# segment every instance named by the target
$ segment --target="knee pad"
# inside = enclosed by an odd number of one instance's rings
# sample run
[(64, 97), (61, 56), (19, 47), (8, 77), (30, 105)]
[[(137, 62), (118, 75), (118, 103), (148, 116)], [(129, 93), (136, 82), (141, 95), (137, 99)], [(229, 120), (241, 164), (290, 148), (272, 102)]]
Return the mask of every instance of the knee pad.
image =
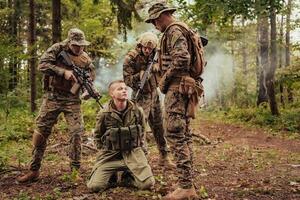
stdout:
[(39, 132), (36, 130), (35, 130), (33, 134), (32, 143), (34, 147), (36, 147), (40, 146), (46, 142), (46, 138)]

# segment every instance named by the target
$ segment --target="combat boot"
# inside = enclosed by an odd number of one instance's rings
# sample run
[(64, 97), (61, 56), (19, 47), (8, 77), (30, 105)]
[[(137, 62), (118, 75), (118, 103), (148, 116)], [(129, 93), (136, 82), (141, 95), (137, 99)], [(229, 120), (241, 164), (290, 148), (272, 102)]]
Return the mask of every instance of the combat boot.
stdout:
[(194, 187), (193, 187), (189, 189), (185, 189), (178, 187), (176, 190), (170, 193), (162, 199), (167, 200), (191, 200), (198, 199), (198, 196), (196, 192)]
[(24, 175), (17, 178), (17, 180), (19, 183), (32, 182), (37, 180), (40, 174), (39, 170), (35, 171), (30, 171)]
[(160, 156), (158, 163), (159, 165), (164, 167), (169, 170), (172, 170), (176, 168), (176, 166), (171, 160), (168, 156)]

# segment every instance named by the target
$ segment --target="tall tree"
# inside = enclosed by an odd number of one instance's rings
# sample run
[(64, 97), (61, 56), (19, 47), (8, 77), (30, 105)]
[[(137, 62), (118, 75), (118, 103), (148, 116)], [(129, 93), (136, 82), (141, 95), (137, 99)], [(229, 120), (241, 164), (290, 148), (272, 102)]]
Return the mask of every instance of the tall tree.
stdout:
[[(232, 99), (234, 103), (237, 98), (237, 88), (236, 81), (234, 78), (233, 86), (232, 95)], [(231, 40), (231, 55), (234, 59), (235, 53), (235, 47), (234, 40)], [(235, 61), (236, 60), (232, 59), (232, 70), (234, 75), (236, 72), (236, 66)], [(232, 17), (231, 22), (231, 33), (233, 36), (234, 32), (234, 17)]]
[[(283, 66), (283, 14), (281, 15), (280, 26), (279, 43), (280, 44), (279, 49), (279, 68), (282, 68)], [(285, 107), (284, 96), (284, 90), (283, 85), (284, 84), (280, 83), (280, 101), (283, 107)]]
[[(247, 76), (247, 51), (246, 53), (247, 48), (246, 50), (247, 44), (246, 34), (247, 33), (243, 32), (242, 47), (242, 62), (243, 72), (244, 76)], [(245, 29), (245, 17), (242, 17), (242, 25), (244, 31)]]
[[(11, 14), (9, 22), (10, 26), (11, 43), (13, 43), (17, 49), (18, 45), (18, 25), (22, 9), (21, 8), (21, 4), (20, 0), (8, 0), (8, 7), (13, 10), (13, 13)], [(10, 58), (9, 65), (9, 70), (10, 76), (9, 85), (9, 89), (12, 90), (17, 86), (18, 74), (18, 59), (16, 55), (14, 55)]]
[[(285, 54), (286, 52), (285, 65), (286, 67), (290, 66), (290, 34), (291, 26), (290, 21), (291, 17), (292, 1), (293, 0), (288, 0), (287, 8), (286, 23), (286, 45)], [(288, 95), (288, 100), (289, 102), (293, 102), (293, 94), (292, 89), (290, 85), (289, 84), (287, 89)]]
[(52, 41), (53, 43), (57, 43), (57, 42), (61, 41), (61, 0), (52, 0)]
[(259, 48), (259, 52), (258, 61), (259, 65), (258, 69), (259, 77), (258, 82), (259, 82), (257, 105), (259, 105), (264, 102), (268, 102), (268, 98), (266, 84), (265, 85), (266, 73), (266, 69), (268, 68), (269, 62), (269, 25), (267, 16), (261, 13), (258, 17), (258, 34), (259, 34), (258, 38), (259, 45), (258, 43)]
[(30, 76), (30, 80), (31, 96), (30, 100), (31, 104), (31, 112), (34, 112), (36, 109), (36, 101), (35, 103), (36, 95), (36, 50), (35, 46), (36, 38), (36, 28), (35, 9), (35, 0), (29, 0), (29, 16), (28, 23), (29, 21), (28, 28), (28, 33), (29, 31), (28, 38), (29, 53), (30, 57), (29, 60)]
[(269, 103), (271, 111), (273, 115), (279, 115), (279, 112), (276, 100), (275, 85), (275, 79), (275, 72), (277, 64), (277, 51), (276, 32), (277, 32), (276, 27), (276, 9), (273, 0), (271, 2), (270, 10), (270, 14), (271, 34), (271, 39), (270, 37), (271, 43), (270, 41), (271, 46), (270, 51), (271, 49), (270, 56), (270, 64), (266, 74), (266, 82), (269, 99)]

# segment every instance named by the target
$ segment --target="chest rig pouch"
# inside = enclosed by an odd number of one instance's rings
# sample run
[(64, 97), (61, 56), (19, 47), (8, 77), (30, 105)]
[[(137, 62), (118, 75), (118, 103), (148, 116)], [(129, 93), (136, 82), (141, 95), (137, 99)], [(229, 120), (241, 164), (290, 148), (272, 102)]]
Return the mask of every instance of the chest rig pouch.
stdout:
[(122, 151), (130, 151), (135, 148), (141, 146), (141, 142), (142, 126), (140, 125), (130, 125), (132, 126), (125, 127), (111, 128), (107, 130), (102, 138), (102, 140), (105, 145), (107, 150)]

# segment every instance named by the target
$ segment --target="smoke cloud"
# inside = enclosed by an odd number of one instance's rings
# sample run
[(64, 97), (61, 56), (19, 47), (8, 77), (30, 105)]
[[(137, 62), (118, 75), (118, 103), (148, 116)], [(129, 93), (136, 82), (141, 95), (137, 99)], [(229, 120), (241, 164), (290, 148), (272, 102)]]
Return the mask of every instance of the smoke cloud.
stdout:
[(143, 32), (150, 31), (156, 33), (152, 25), (144, 23), (138, 23), (135, 28), (134, 31), (128, 31), (127, 36), (127, 41), (123, 42), (123, 35), (119, 35), (115, 42), (115, 46), (112, 47), (112, 51), (117, 53), (117, 57), (116, 62), (112, 63), (109, 63), (106, 59), (102, 58), (99, 59), (97, 64), (99, 67), (96, 72), (96, 78), (95, 83), (96, 87), (100, 88), (101, 92), (107, 92), (107, 90), (109, 83), (115, 80), (119, 79), (123, 79), (123, 66), (124, 58), (127, 53), (130, 49), (134, 49), (137, 43), (137, 41), (136, 41), (140, 34), (145, 33)]
[(225, 50), (221, 44), (215, 43), (210, 41), (208, 45), (210, 50), (213, 49), (213, 51), (209, 51), (205, 56), (207, 61), (207, 65), (202, 76), (203, 80), (203, 84), (205, 93), (205, 102), (209, 102), (214, 100), (220, 91), (225, 90), (231, 89), (233, 87), (234, 79), (233, 64), (233, 60), (232, 56), (225, 52)]

